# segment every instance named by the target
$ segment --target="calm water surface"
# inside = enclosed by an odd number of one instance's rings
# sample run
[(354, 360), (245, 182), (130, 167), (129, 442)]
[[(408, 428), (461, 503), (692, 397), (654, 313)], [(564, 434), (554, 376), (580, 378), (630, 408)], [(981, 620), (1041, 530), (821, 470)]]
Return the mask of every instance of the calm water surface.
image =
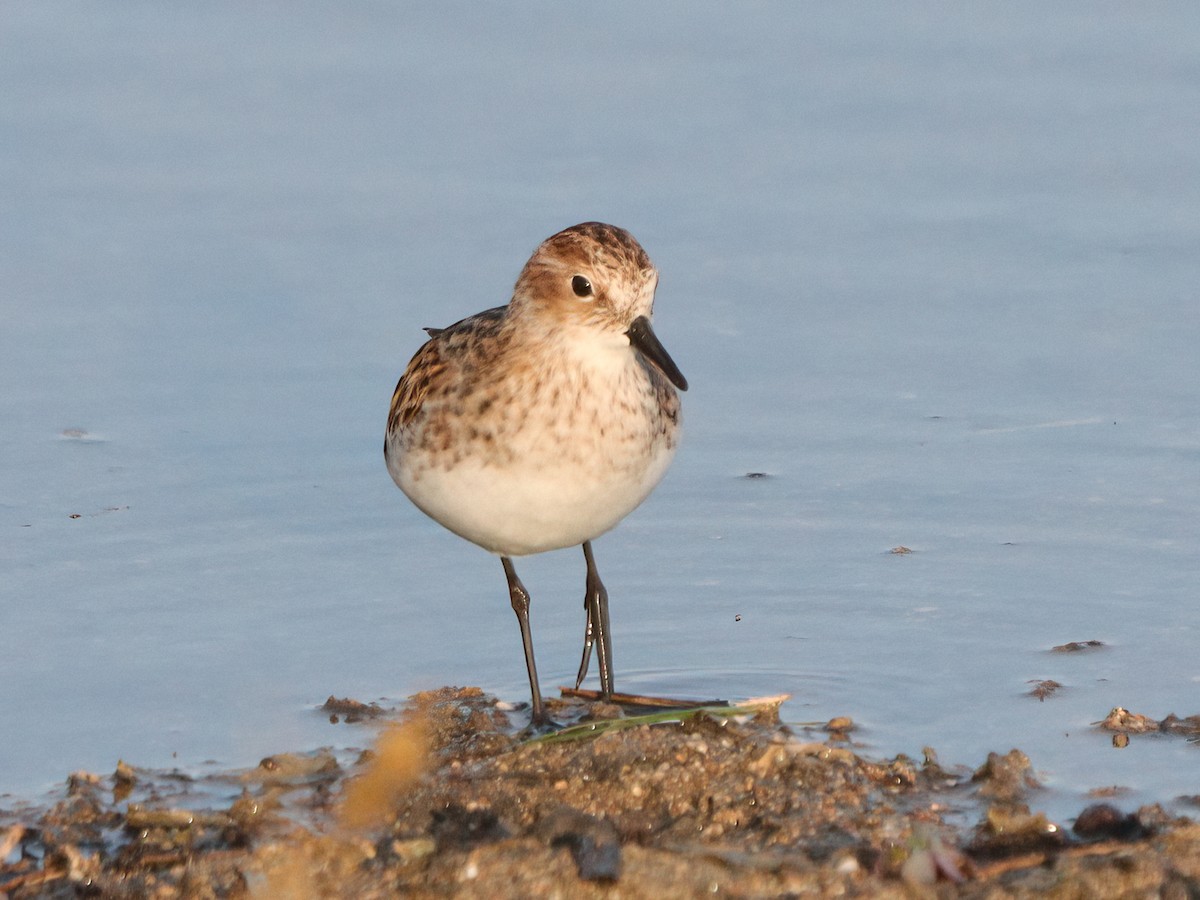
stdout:
[[(1091, 724), (1119, 705), (1156, 717), (1200, 713), (1200, 354), (1200, 157), (1199, 15), (1189, 6), (1156, 17), (1084, 5), (834, 11), (629, 5), (414, 12), (369, 3), (334, 16), (323, 6), (88, 7), (50, 2), (8, 8), (1, 37), (0, 247), (0, 795), (33, 798), (77, 768), (111, 771), (119, 757), (146, 766), (248, 765), (270, 752), (368, 740), (312, 711), (330, 694), (393, 701), (438, 684), (478, 684), (512, 701), (526, 697), (520, 646), (498, 562), (424, 519), (390, 483), (379, 452), (390, 389), (423, 333), (504, 300), (527, 254), (548, 234), (586, 218), (613, 221), (636, 233), (662, 271), (655, 328), (689, 379), (684, 450), (656, 495), (595, 548), (613, 603), (618, 686), (648, 692), (739, 697), (790, 692), (789, 721), (853, 716), (867, 752), (886, 755), (934, 746), (945, 763), (979, 764), (989, 750), (1025, 749), (1050, 789), (1036, 802), (1061, 818), (1077, 812), (1089, 787), (1124, 785), (1123, 807), (1200, 793), (1200, 750), (1179, 739), (1137, 738), (1120, 752)], [(582, 635), (583, 557), (566, 551), (522, 562), (545, 685), (571, 680)], [(1066, 685), (1045, 703), (1025, 696), (1036, 678)], [(1103, 640), (1100, 651), (1058, 655), (1055, 644)]]

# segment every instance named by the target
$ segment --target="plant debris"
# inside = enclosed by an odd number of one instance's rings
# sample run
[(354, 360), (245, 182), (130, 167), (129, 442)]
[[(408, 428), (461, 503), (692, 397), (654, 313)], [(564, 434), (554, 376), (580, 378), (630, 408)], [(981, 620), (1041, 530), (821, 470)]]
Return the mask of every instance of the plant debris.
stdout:
[(1200, 715), (1194, 715), (1183, 718), (1176, 716), (1173, 712), (1160, 721), (1147, 716), (1131, 712), (1121, 707), (1116, 707), (1102, 720), (1093, 724), (1105, 730), (1112, 731), (1122, 735), (1156, 733), (1181, 736), (1191, 740), (1200, 740)]
[(1063, 687), (1062, 683), (1052, 680), (1039, 680), (1036, 679), (1026, 682), (1035, 686), (1027, 693), (1043, 702), (1046, 698), (1051, 696)]
[(1065, 653), (1096, 649), (1104, 646), (1103, 642), (1096, 640), (1087, 640), (1083, 641), (1074, 641), (1052, 647), (1052, 652), (1056, 652)]

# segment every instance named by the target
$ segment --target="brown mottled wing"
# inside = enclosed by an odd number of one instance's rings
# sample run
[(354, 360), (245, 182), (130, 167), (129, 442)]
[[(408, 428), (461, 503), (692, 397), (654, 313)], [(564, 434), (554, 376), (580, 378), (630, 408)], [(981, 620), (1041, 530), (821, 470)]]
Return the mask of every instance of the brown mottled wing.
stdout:
[(472, 349), (472, 336), (493, 333), (501, 324), (507, 312), (507, 307), (497, 307), (474, 315), (441, 329), (425, 329), (432, 336), (412, 358), (394, 390), (388, 421), (388, 433), (393, 434), (405, 427), (418, 415), (432, 387), (442, 380), (447, 367), (460, 368)]
[(427, 342), (413, 357), (397, 384), (392, 398), (387, 427), (389, 434), (393, 434), (410, 423), (420, 411), (431, 386), (446, 368), (447, 364), (442, 354), (440, 341), (435, 337)]

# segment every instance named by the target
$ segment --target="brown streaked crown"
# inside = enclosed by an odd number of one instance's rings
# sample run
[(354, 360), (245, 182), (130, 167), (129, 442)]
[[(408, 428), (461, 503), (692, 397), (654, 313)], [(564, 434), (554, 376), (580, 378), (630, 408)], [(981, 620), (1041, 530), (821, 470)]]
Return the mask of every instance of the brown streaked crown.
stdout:
[[(657, 272), (645, 250), (627, 230), (603, 223), (586, 222), (561, 231), (544, 241), (535, 251), (518, 277), (511, 305), (515, 313), (550, 312), (577, 318), (608, 321), (625, 328), (638, 315), (651, 315)], [(574, 275), (584, 275), (591, 283), (595, 294), (587, 304), (572, 293), (571, 282)]]

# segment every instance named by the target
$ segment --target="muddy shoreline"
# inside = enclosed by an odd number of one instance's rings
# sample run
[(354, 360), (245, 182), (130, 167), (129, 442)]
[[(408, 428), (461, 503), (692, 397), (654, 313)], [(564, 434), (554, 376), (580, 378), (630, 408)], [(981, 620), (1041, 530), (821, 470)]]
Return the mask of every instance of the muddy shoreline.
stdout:
[[(561, 742), (527, 741), (505, 707), (476, 689), (445, 689), (414, 696), (401, 713), (335, 700), (326, 713), (340, 719), (372, 719), (380, 729), (374, 748), (361, 753), (278, 754), (251, 770), (199, 778), (121, 766), (106, 776), (76, 772), (52, 807), (0, 810), (0, 898), (86, 897), (616, 897), (773, 896), (1114, 897), (1136, 895), (1200, 897), (1200, 826), (1155, 806), (1125, 812), (1099, 799), (1068, 822), (1052, 822), (1036, 808), (1037, 781), (1020, 750), (992, 754), (973, 769), (944, 769), (930, 750), (924, 759), (868, 759), (853, 751), (849, 719), (808, 731), (781, 725), (768, 704), (751, 716), (708, 711), (626, 728), (621, 708), (560, 700), (550, 710), (560, 721), (583, 720), (582, 733)], [(1114, 734), (1150, 725), (1139, 716), (1105, 721)]]

